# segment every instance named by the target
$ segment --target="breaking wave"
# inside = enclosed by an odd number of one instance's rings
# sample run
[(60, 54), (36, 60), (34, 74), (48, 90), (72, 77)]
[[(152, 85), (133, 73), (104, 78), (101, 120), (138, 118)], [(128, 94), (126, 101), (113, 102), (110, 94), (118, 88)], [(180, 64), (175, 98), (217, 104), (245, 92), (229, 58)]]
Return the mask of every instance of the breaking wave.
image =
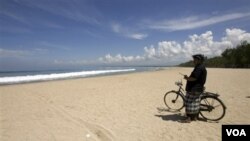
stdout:
[(134, 71), (137, 69), (122, 69), (118, 70), (100, 70), (86, 71), (76, 72), (62, 73), (44, 74), (34, 75), (18, 76), (4, 77), (0, 77), (0, 85), (11, 84), (23, 83), (34, 82), (44, 81), (53, 80), (65, 79), (72, 78), (79, 78), (93, 76), (105, 74), (111, 74), (115, 73), (128, 72)]

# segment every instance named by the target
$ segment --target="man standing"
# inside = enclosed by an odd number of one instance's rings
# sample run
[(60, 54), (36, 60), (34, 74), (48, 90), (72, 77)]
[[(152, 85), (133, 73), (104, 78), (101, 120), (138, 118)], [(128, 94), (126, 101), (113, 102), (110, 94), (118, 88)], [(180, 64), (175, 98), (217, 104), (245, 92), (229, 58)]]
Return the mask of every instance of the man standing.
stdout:
[(184, 79), (188, 80), (187, 81), (186, 86), (186, 93), (187, 91), (186, 98), (186, 103), (185, 101), (187, 119), (186, 119), (182, 122), (190, 122), (194, 120), (197, 120), (199, 113), (200, 105), (201, 93), (202, 93), (204, 89), (204, 85), (206, 81), (207, 73), (207, 71), (203, 63), (205, 58), (204, 57), (202, 54), (197, 54), (192, 56), (193, 58), (193, 62), (195, 66), (190, 76), (184, 75)]

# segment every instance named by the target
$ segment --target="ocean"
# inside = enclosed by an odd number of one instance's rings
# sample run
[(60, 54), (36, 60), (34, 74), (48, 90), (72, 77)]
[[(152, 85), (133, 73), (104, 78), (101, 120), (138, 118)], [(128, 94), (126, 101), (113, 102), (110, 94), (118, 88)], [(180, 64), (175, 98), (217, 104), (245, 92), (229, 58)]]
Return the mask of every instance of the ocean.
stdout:
[(28, 83), (46, 81), (56, 80), (69, 79), (79, 78), (94, 77), (106, 75), (111, 75), (128, 73), (139, 72), (148, 71), (152, 71), (156, 70), (163, 69), (163, 67), (86, 67), (82, 69), (72, 70), (44, 70), (34, 71), (30, 70), (26, 71), (0, 71), (0, 85), (8, 85), (13, 84)]

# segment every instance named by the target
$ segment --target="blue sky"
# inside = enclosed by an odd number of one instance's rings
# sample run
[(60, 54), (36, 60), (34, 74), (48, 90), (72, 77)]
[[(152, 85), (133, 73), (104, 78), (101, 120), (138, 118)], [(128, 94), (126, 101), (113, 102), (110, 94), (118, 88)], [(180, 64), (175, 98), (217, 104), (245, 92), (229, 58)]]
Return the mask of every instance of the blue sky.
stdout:
[(202, 53), (210, 57), (219, 55), (225, 49), (229, 47), (234, 47), (243, 40), (250, 41), (250, 0), (244, 0), (160, 0), (0, 0), (0, 70), (34, 70), (47, 69), (78, 68), (95, 65), (119, 66), (124, 65), (173, 65), (190, 60), (192, 54), (198, 53)]

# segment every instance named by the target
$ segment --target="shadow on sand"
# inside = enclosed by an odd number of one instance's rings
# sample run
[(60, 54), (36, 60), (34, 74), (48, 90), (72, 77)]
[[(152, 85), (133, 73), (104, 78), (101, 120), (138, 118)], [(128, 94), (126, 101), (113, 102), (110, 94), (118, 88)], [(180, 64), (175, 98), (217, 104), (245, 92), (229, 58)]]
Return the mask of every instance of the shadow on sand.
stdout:
[(174, 114), (170, 115), (156, 115), (154, 116), (162, 118), (162, 120), (169, 121), (169, 120), (172, 121), (178, 121), (178, 122), (185, 119), (185, 117), (180, 114)]
[[(181, 121), (186, 119), (186, 117), (179, 111), (172, 111), (168, 109), (164, 108), (160, 108), (158, 107), (157, 109), (159, 114), (155, 115), (155, 116), (160, 118), (165, 121), (170, 121), (181, 122)], [(200, 117), (199, 116), (198, 121), (208, 122), (210, 122), (205, 119)], [(162, 114), (160, 113), (165, 113), (163, 112), (174, 113), (172, 114)]]
[[(186, 117), (180, 114), (173, 114), (169, 115), (154, 115), (157, 117), (162, 118), (162, 120), (167, 121), (171, 121), (183, 123), (182, 121), (186, 119)], [(200, 118), (200, 117), (196, 120), (204, 122), (218, 123), (218, 121), (209, 121), (203, 118)]]
[[(157, 110), (159, 114), (155, 115), (157, 117), (162, 118), (162, 120), (169, 121), (169, 120), (172, 121), (180, 121), (185, 119), (185, 116), (180, 113), (182, 112), (178, 111), (172, 111), (166, 108), (162, 107), (157, 107)], [(174, 113), (172, 114), (162, 114), (164, 113)]]

